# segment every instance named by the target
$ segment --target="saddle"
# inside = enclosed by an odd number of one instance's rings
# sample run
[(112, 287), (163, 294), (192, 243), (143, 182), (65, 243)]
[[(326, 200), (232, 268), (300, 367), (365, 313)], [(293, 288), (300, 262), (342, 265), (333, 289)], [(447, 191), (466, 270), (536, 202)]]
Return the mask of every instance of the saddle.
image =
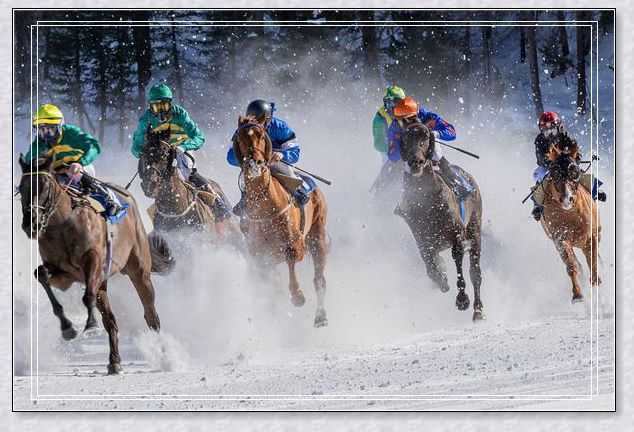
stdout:
[(73, 185), (67, 189), (67, 193), (70, 195), (74, 206), (83, 206), (89, 208), (104, 218), (108, 222), (113, 225), (120, 221), (127, 213), (126, 209), (130, 207), (130, 204), (121, 198), (119, 194), (123, 194), (129, 197), (129, 193), (118, 186), (103, 182), (112, 191), (111, 196), (116, 199), (120, 209), (117, 214), (109, 214), (106, 207), (106, 199), (103, 195), (96, 193), (87, 193), (79, 189), (77, 186)]

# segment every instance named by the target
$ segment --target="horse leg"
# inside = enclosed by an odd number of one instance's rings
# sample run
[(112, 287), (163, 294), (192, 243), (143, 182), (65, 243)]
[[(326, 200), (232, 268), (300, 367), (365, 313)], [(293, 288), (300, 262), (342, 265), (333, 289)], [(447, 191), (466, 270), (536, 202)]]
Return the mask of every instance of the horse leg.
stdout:
[(481, 238), (478, 223), (478, 226), (470, 226), (469, 238), (471, 242), (469, 250), (470, 262), (470, 279), (474, 289), (474, 301), (473, 306), (474, 312), (473, 317), (473, 321), (476, 321), (484, 319), (483, 311), (483, 305), (481, 301), (480, 294), (481, 280), (482, 282), (480, 262), (481, 256)]
[(583, 300), (583, 295), (578, 280), (578, 274), (579, 270), (577, 266), (577, 260), (571, 245), (563, 241), (558, 241), (556, 244), (556, 248), (560, 255), (566, 267), (567, 272), (572, 282), (572, 289), (573, 293), (572, 302), (574, 303)]
[(107, 293), (107, 281), (103, 281), (99, 288), (97, 295), (96, 305), (102, 316), (102, 322), (109, 338), (110, 351), (108, 369), (108, 374), (111, 375), (122, 373), (121, 360), (118, 347), (118, 328), (115, 317), (111, 309)]
[(299, 254), (296, 250), (291, 247), (289, 247), (286, 252), (286, 260), (288, 265), (289, 271), (289, 288), (291, 295), (291, 300), (292, 304), (298, 307), (302, 306), (305, 302), (305, 298), (299, 286), (299, 284), (295, 270), (295, 265)]
[(326, 280), (324, 274), (328, 246), (326, 238), (325, 232), (322, 228), (318, 233), (312, 233), (312, 230), (308, 235), (308, 245), (313, 258), (314, 268), (314, 285), (317, 297), (318, 303), (314, 324), (316, 328), (329, 325), (324, 307), (324, 303), (326, 292)]
[(598, 252), (599, 244), (597, 236), (593, 233), (590, 239), (582, 249), (583, 252), (586, 258), (587, 264), (591, 271), (591, 276), (590, 281), (593, 286), (597, 286), (601, 284), (601, 279), (598, 273)]
[(60, 321), (62, 336), (67, 341), (77, 338), (77, 332), (72, 323), (66, 316), (62, 306), (58, 301), (52, 291), (49, 274), (44, 265), (41, 265), (35, 270), (34, 275), (43, 287), (51, 303), (54, 314)]
[(426, 272), (428, 276), (442, 292), (448, 292), (450, 288), (449, 287), (446, 274), (446, 270), (443, 258), (435, 251), (430, 251), (423, 247), (419, 246), (419, 250), (424, 263), (426, 267)]
[(137, 256), (133, 249), (123, 272), (128, 275), (136, 290), (144, 309), (144, 318), (149, 328), (158, 332), (160, 329), (160, 320), (155, 307), (155, 293), (151, 279), (150, 269), (145, 266)]
[(85, 274), (85, 284), (86, 286), (84, 295), (82, 299), (84, 304), (87, 308), (88, 316), (83, 333), (84, 337), (88, 337), (99, 334), (101, 330), (98, 325), (95, 317), (96, 297), (101, 282), (102, 274), (102, 261), (96, 251), (91, 250), (86, 253), (84, 262)]
[(452, 246), (451, 253), (456, 266), (457, 274), (457, 282), (458, 292), (455, 303), (458, 310), (464, 311), (469, 307), (470, 303), (469, 297), (465, 291), (466, 285), (463, 274), (462, 262), (464, 255), (464, 249), (460, 237), (457, 236)]

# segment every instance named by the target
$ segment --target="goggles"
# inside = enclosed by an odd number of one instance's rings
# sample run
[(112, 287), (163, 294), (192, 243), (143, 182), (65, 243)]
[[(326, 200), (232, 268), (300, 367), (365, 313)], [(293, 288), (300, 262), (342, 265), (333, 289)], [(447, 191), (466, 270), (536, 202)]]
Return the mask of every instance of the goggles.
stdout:
[(170, 111), (171, 107), (171, 100), (157, 100), (155, 101), (150, 101), (149, 103), (150, 109), (153, 113), (157, 114), (162, 113), (166, 113)]
[(539, 128), (542, 133), (545, 137), (556, 136), (559, 132), (559, 130), (557, 125), (553, 123), (545, 123), (547, 124), (540, 125)]
[(61, 125), (42, 124), (38, 125), (33, 125), (33, 132), (41, 139), (54, 139), (58, 137), (61, 129)]
[(393, 97), (389, 98), (385, 98), (383, 99), (385, 108), (389, 110), (393, 110), (395, 106), (401, 99), (401, 98), (396, 97)]

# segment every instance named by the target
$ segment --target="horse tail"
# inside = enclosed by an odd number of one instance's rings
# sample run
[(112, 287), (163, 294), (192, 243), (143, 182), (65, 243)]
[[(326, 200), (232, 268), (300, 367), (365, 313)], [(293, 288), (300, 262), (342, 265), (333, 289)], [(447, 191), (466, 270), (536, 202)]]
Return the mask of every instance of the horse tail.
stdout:
[(153, 232), (148, 235), (148, 239), (151, 255), (151, 272), (163, 275), (169, 274), (173, 269), (175, 265), (175, 261), (168, 245), (164, 238)]

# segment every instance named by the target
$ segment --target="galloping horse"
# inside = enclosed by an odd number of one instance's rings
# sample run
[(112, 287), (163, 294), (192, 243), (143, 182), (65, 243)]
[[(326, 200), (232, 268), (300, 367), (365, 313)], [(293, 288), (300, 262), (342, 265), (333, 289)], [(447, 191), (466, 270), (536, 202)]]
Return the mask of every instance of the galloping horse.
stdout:
[[(207, 191), (200, 191), (180, 178), (176, 169), (176, 151), (169, 143), (169, 130), (158, 132), (147, 131), (147, 143), (140, 155), (138, 169), (140, 175), (142, 189), (146, 196), (155, 199), (156, 210), (153, 219), (155, 229), (162, 232), (167, 232), (184, 228), (204, 229), (211, 232), (220, 229), (208, 204), (209, 200), (213, 201), (216, 197), (220, 197), (227, 203), (229, 202), (219, 185), (211, 180), (207, 180), (211, 189)], [(238, 229), (236, 223), (230, 220), (228, 224), (230, 233), (237, 233)], [(203, 201), (203, 194), (207, 195)]]
[(583, 301), (583, 295), (577, 276), (580, 270), (580, 266), (573, 249), (575, 247), (581, 249), (586, 258), (588, 266), (591, 270), (591, 284), (596, 287), (602, 283), (597, 270), (599, 245), (601, 234), (601, 224), (597, 204), (592, 198), (590, 192), (584, 187), (579, 185), (581, 170), (576, 162), (579, 152), (577, 145), (562, 147), (552, 144), (547, 157), (552, 161), (548, 177), (542, 184), (545, 193), (543, 217), (541, 219), (542, 227), (549, 238), (554, 242), (555, 246), (566, 266), (567, 272), (572, 282), (573, 302)]
[(233, 144), (234, 152), (244, 174), (246, 210), (241, 226), (246, 237), (249, 249), (252, 255), (259, 259), (261, 266), (276, 265), (286, 260), (289, 271), (289, 286), (292, 305), (303, 306), (305, 299), (295, 273), (295, 265), (303, 259), (307, 246), (313, 258), (314, 268), (314, 284), (318, 301), (318, 305), (314, 322), (315, 327), (327, 326), (327, 320), (324, 305), (326, 286), (324, 271), (328, 249), (326, 234), (327, 204), (322, 192), (318, 188), (309, 195), (309, 201), (305, 206), (303, 215), (292, 196), (272, 174), (269, 165), (273, 153), (272, 144), (265, 130), (249, 118), (239, 117), (237, 134)]
[[(66, 341), (78, 336), (72, 322), (67, 318), (51, 287), (66, 291), (74, 281), (86, 286), (83, 302), (87, 309), (88, 315), (84, 331), (85, 337), (100, 332), (95, 316), (95, 306), (99, 309), (105, 329), (109, 337), (110, 349), (108, 374), (116, 374), (122, 371), (118, 345), (118, 328), (107, 294), (107, 283), (110, 276), (119, 272), (127, 275), (132, 282), (143, 305), (145, 322), (153, 330), (158, 331), (160, 327), (159, 317), (154, 304), (155, 294), (150, 275), (151, 271), (164, 273), (173, 263), (169, 250), (160, 237), (152, 236), (149, 242), (135, 201), (131, 196), (123, 198), (130, 206), (125, 217), (108, 229), (106, 220), (79, 200), (72, 198), (50, 170), (52, 157), (25, 162), (20, 154), (22, 176), (19, 187), (23, 215), (22, 228), (29, 238), (37, 239), (43, 264), (36, 269), (34, 274), (46, 292), (52, 305), (54, 314), (60, 319), (62, 335)], [(108, 248), (108, 237), (113, 248)]]
[(474, 288), (473, 321), (483, 320), (483, 305), (480, 298), (481, 272), (480, 266), (482, 202), (479, 189), (473, 177), (459, 167), (454, 166), (471, 185), (474, 189), (461, 205), (454, 193), (434, 170), (431, 158), (436, 143), (429, 129), (417, 119), (406, 120), (407, 124), (401, 147), (401, 158), (409, 165), (410, 173), (404, 173), (404, 192), (403, 196), (404, 218), (411, 230), (426, 268), (427, 274), (436, 285), (445, 293), (449, 290), (444, 262), (439, 253), (450, 248), (457, 271), (457, 288), (456, 307), (460, 310), (466, 310), (469, 306), (469, 298), (465, 291), (466, 284), (463, 275), (462, 263), (464, 254), (463, 242), (470, 241), (469, 253), (470, 259), (470, 278)]

